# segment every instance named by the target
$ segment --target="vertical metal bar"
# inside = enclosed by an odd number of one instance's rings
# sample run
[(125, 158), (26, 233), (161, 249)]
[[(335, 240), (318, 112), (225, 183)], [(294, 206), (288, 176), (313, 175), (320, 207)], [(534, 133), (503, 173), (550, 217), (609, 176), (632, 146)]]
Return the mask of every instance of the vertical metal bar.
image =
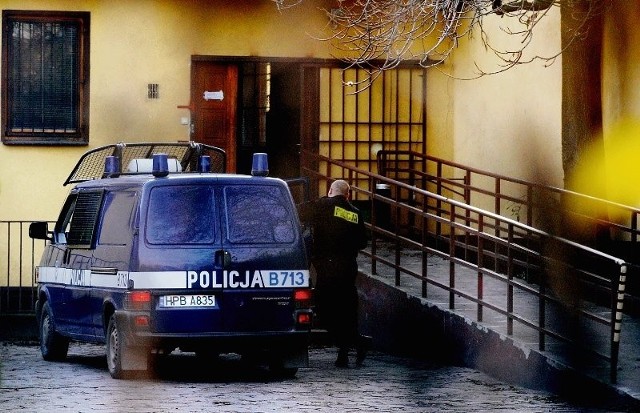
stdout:
[(413, 137), (413, 127), (412, 129), (413, 121), (412, 115), (413, 109), (413, 99), (411, 99), (411, 92), (413, 89), (413, 69), (408, 69), (409, 78), (407, 96), (408, 94), (408, 107), (407, 122), (408, 134), (409, 150), (413, 149), (414, 142)]
[(626, 275), (627, 267), (624, 263), (620, 268), (616, 294), (616, 298), (614, 301), (614, 307), (612, 313), (611, 346), (611, 352), (610, 356), (611, 360), (610, 371), (610, 378), (613, 383), (617, 383), (617, 368), (619, 356), (620, 337), (623, 312), (624, 299), (626, 284)]
[(463, 181), (464, 183), (464, 191), (463, 189), (465, 203), (470, 205), (471, 203), (471, 173), (468, 169), (467, 171), (466, 169)]
[[(466, 205), (471, 205), (471, 191), (470, 187), (471, 179), (471, 174), (470, 170), (467, 170), (464, 179), (464, 197)], [(469, 239), (469, 232), (465, 230), (465, 257), (464, 255), (465, 260), (469, 260), (468, 254), (469, 248), (468, 249)], [(467, 207), (465, 210), (465, 224), (468, 228), (471, 224), (471, 212)]]
[(632, 210), (631, 215), (631, 239), (634, 244), (638, 241), (638, 213)]
[(31, 305), (33, 310), (33, 304), (35, 303), (37, 294), (37, 285), (36, 272), (35, 249), (35, 239), (31, 239), (31, 286), (32, 284), (31, 293)]
[[(496, 215), (501, 215), (501, 182), (500, 178), (495, 178), (494, 191), (495, 196), (494, 201), (494, 211)], [(497, 221), (495, 224), (495, 233), (496, 237), (500, 237), (500, 228), (501, 222)]]
[(23, 279), (22, 281), (23, 272), (23, 222), (19, 222), (19, 232), (20, 236), (19, 243), (19, 264), (18, 262), (19, 268), (18, 273), (19, 279), (18, 286), (19, 284), (18, 293), (18, 310), (20, 313), (23, 309)]
[[(538, 347), (540, 351), (545, 351), (546, 345), (546, 339), (544, 330), (546, 325), (546, 283), (547, 285), (546, 272), (541, 270), (540, 274), (541, 278), (539, 283), (538, 308), (538, 315), (539, 319), (538, 328), (538, 333), (539, 345)], [(529, 265), (528, 261), (527, 263), (528, 267)]]
[(455, 264), (454, 260), (455, 254), (455, 231), (454, 227), (455, 219), (455, 208), (454, 204), (450, 204), (450, 228), (449, 251), (449, 309), (455, 309), (455, 295), (453, 290), (455, 289)]
[(347, 72), (346, 70), (341, 70), (341, 86), (340, 90), (343, 92), (340, 94), (341, 102), (341, 109), (340, 130), (341, 132), (339, 137), (340, 141), (339, 143), (340, 147), (340, 160), (344, 162), (346, 159), (346, 145), (347, 143), (345, 138), (346, 122), (346, 95), (345, 82), (346, 84), (345, 76)]
[[(421, 106), (422, 112), (422, 134), (423, 138), (422, 149), (422, 153), (426, 155), (428, 146), (427, 129), (427, 76), (426, 69), (422, 67), (422, 102)], [(423, 172), (427, 172), (426, 167)]]
[(478, 270), (477, 275), (477, 296), (478, 300), (477, 307), (477, 318), (478, 322), (483, 322), (483, 304), (482, 306), (483, 298), (483, 272), (482, 270), (484, 257), (483, 246), (484, 241), (482, 234), (484, 230), (484, 215), (480, 214), (478, 217), (478, 239), (477, 266)]
[[(400, 142), (399, 136), (400, 132), (399, 115), (400, 111), (399, 94), (399, 72), (397, 69), (394, 74), (395, 74), (395, 87), (390, 90), (391, 95), (395, 97), (395, 108), (393, 109), (395, 117), (394, 122), (395, 132), (395, 136), (396, 142)], [(395, 94), (393, 93), (395, 90)]]
[(7, 283), (6, 292), (5, 309), (9, 310), (10, 306), (10, 274), (11, 252), (11, 246), (12, 242), (11, 237), (11, 221), (8, 221), (7, 226), (7, 268), (6, 279)]
[[(355, 100), (353, 109), (355, 113), (354, 112), (355, 118), (355, 122), (354, 129), (355, 127), (354, 135), (355, 155), (355, 166), (359, 167), (358, 161), (360, 158), (358, 143), (360, 142), (359, 135), (359, 128), (358, 126), (360, 122), (359, 109), (358, 111), (361, 93), (355, 93)], [(358, 82), (360, 69), (355, 69), (356, 85)], [(367, 145), (368, 147), (371, 145)]]
[[(436, 192), (438, 195), (442, 195), (442, 181), (441, 183), (442, 175), (442, 162), (438, 161), (437, 164), (437, 173), (436, 186), (437, 184)], [(438, 247), (442, 233), (442, 226), (440, 220), (441, 219), (437, 219), (436, 226), (436, 247)], [(438, 198), (436, 202), (436, 213), (438, 218), (442, 217), (442, 201)]]
[(394, 194), (394, 201), (393, 206), (395, 209), (395, 218), (396, 222), (395, 229), (395, 280), (396, 286), (400, 286), (400, 268), (401, 260), (400, 262), (401, 254), (401, 249), (400, 238), (398, 234), (400, 218), (400, 204), (398, 201), (399, 192), (397, 189)]
[(427, 250), (428, 236), (428, 225), (426, 212), (427, 210), (427, 197), (423, 196), (422, 199), (422, 212), (423, 210), (422, 218), (421, 241), (422, 274), (422, 289), (421, 293), (423, 298), (427, 298), (427, 292), (428, 262), (428, 254)]
[[(388, 139), (386, 127), (387, 121), (385, 116), (386, 107), (387, 103), (386, 84), (387, 72), (383, 71), (381, 75), (381, 80), (380, 84), (382, 99), (380, 108), (381, 112), (381, 116), (380, 123), (382, 129), (381, 134), (383, 144), (383, 148), (385, 148), (387, 141), (391, 144), (391, 139)], [(389, 149), (399, 149), (397, 147), (393, 148), (389, 145)]]
[[(495, 193), (494, 204), (495, 214), (501, 217), (501, 182), (500, 178), (496, 178), (495, 180), (494, 195)], [(494, 231), (496, 238), (500, 238), (501, 230), (501, 221), (496, 218)], [(498, 243), (494, 243), (494, 249), (495, 257), (500, 256)], [(494, 270), (498, 271), (498, 261), (496, 258), (494, 261)]]
[(527, 187), (527, 220), (526, 222), (528, 226), (532, 226), (533, 220), (533, 188), (530, 184)]
[(514, 301), (513, 275), (513, 261), (512, 248), (511, 248), (513, 241), (513, 224), (509, 222), (508, 229), (507, 252), (507, 276), (508, 282), (507, 305), (507, 335), (513, 335), (513, 318), (511, 317), (513, 313)]
[[(371, 238), (371, 266), (373, 275), (377, 275), (377, 241), (378, 237), (376, 233), (377, 221), (377, 214), (375, 206), (375, 190), (371, 189), (371, 193), (370, 197), (371, 201), (371, 223), (372, 227)], [(375, 185), (374, 178), (370, 176), (370, 188), (376, 188)]]
[[(368, 94), (368, 108), (367, 115), (368, 113), (367, 122), (368, 139), (371, 148), (372, 142), (373, 135), (373, 116), (372, 112), (373, 102), (373, 85), (370, 85), (367, 90)], [(379, 166), (379, 162), (377, 162), (378, 167), (377, 174), (384, 175), (380, 170)], [(373, 171), (373, 162), (370, 162), (371, 167), (370, 171)], [(385, 150), (384, 145), (382, 145), (380, 149)], [(372, 155), (377, 157), (377, 153)], [(373, 186), (372, 191), (374, 190), (375, 186)]]

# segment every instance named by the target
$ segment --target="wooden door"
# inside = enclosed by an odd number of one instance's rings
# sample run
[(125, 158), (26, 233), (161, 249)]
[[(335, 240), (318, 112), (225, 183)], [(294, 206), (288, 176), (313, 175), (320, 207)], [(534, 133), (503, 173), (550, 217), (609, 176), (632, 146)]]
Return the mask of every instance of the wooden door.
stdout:
[(236, 172), (236, 127), (238, 84), (238, 65), (215, 62), (199, 61), (192, 61), (191, 82), (191, 102), (193, 131), (191, 137), (193, 141), (216, 146), (225, 150), (227, 155), (227, 172)]

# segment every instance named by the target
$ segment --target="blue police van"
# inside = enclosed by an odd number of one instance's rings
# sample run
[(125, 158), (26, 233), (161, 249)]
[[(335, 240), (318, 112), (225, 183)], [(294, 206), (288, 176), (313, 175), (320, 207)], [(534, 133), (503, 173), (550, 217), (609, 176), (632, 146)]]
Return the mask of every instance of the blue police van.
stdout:
[(30, 225), (30, 237), (48, 240), (36, 274), (38, 284), (36, 309), (42, 357), (47, 361), (66, 358), (70, 341), (105, 343), (108, 370), (113, 378), (122, 378), (149, 368), (157, 358), (178, 349), (204, 356), (235, 353), (263, 363), (279, 374), (295, 375), (297, 368), (308, 366), (308, 343), (313, 317), (310, 274), (304, 236), (291, 192), (284, 180), (268, 177), (266, 154), (255, 154), (252, 175), (224, 174), (225, 154), (220, 148), (194, 143), (146, 143), (110, 145), (89, 151), (82, 157), (65, 183), (75, 183), (52, 230), (42, 221)]

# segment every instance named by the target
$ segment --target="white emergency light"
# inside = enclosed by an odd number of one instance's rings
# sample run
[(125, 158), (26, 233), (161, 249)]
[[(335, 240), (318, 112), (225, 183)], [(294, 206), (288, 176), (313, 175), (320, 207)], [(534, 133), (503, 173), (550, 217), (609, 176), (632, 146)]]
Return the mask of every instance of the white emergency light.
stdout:
[[(154, 160), (146, 158), (139, 158), (137, 159), (132, 159), (127, 166), (127, 173), (154, 173)], [(182, 168), (180, 164), (177, 159), (173, 158), (166, 159), (167, 165), (167, 172), (182, 172)]]

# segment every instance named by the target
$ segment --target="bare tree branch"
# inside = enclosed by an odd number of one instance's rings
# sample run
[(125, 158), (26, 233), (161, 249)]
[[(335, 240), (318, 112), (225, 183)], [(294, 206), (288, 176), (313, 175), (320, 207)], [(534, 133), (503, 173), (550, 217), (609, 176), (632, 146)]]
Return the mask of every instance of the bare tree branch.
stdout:
[[(532, 41), (535, 29), (540, 21), (555, 7), (559, 7), (561, 2), (566, 3), (572, 11), (571, 4), (588, 3), (587, 11), (577, 7), (574, 17), (579, 23), (573, 34), (574, 39), (581, 37), (587, 29), (590, 18), (604, 9), (612, 0), (335, 0), (335, 7), (325, 11), (327, 15), (329, 35), (319, 38), (332, 44), (340, 57), (352, 67), (366, 68), (374, 79), (377, 72), (394, 68), (404, 61), (414, 60), (424, 67), (436, 66), (448, 59), (462, 38), (478, 32), (484, 47), (498, 58), (498, 69), (484, 72), (476, 63), (477, 77), (502, 72), (520, 64), (541, 60), (551, 64), (561, 54), (562, 49), (549, 56), (530, 56), (525, 52)], [(507, 49), (494, 45), (485, 29), (484, 20), (491, 16), (508, 18), (511, 29), (502, 29), (502, 34), (517, 41), (508, 43), (517, 45), (515, 49)], [(299, 4), (305, 0), (272, 0), (280, 11)]]

